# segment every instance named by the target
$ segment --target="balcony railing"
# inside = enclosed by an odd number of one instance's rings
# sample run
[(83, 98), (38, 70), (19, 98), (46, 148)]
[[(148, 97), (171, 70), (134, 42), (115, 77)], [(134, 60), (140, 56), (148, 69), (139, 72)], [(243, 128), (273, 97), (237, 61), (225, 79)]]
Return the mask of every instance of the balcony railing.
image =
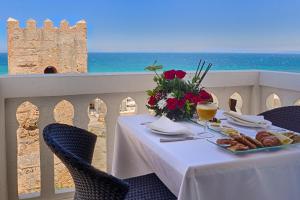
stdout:
[[(54, 156), (44, 143), (42, 137), (42, 130), (47, 124), (61, 120), (55, 114), (54, 110), (59, 106), (69, 109), (71, 114), (61, 113), (65, 117), (70, 119), (65, 122), (87, 129), (92, 120), (87, 113), (93, 99), (101, 99), (106, 105), (104, 113), (101, 117), (105, 120), (105, 131), (100, 136), (104, 138), (102, 142), (102, 152), (95, 151), (95, 153), (105, 157), (108, 171), (111, 169), (115, 122), (120, 114), (120, 105), (125, 98), (130, 97), (136, 102), (136, 113), (148, 113), (145, 104), (147, 97), (144, 91), (154, 87), (153, 74), (143, 73), (119, 73), (117, 74), (88, 74), (72, 75), (66, 74), (46, 75), (6, 76), (0, 77), (0, 178), (0, 194), (1, 200), (10, 200), (22, 198), (33, 199), (56, 199), (71, 198), (73, 194), (72, 189), (57, 190), (57, 184), (55, 179), (56, 167)], [(275, 106), (284, 106), (296, 104), (300, 96), (300, 74), (279, 72), (261, 71), (220, 71), (209, 73), (203, 84), (216, 96), (214, 100), (218, 102), (221, 109), (229, 110), (229, 98), (237, 99), (237, 110), (247, 114), (256, 114)], [(37, 176), (28, 182), (39, 187), (19, 196), (18, 183), (19, 176), (29, 174), (29, 179), (32, 174), (32, 170), (37, 170)], [(35, 167), (20, 169), (21, 161), (27, 165), (36, 164)], [(28, 121), (22, 121), (29, 112), (34, 118)], [(27, 138), (36, 134), (34, 145)], [(31, 112), (23, 108), (25, 104), (31, 106)], [(20, 155), (23, 150), (29, 152), (30, 156)], [(40, 163), (30, 163), (33, 156)], [(24, 142), (28, 146), (21, 146)], [(33, 182), (38, 179), (38, 183)], [(34, 147), (37, 151), (33, 151)]]

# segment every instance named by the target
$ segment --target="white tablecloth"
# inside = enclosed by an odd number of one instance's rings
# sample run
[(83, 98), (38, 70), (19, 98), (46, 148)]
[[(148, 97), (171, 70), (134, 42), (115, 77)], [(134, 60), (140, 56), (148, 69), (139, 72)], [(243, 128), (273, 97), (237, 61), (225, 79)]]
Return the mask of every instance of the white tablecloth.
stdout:
[[(223, 150), (203, 139), (198, 140), (164, 143), (159, 142), (160, 136), (151, 132), (145, 125), (141, 125), (142, 122), (155, 121), (157, 118), (147, 115), (138, 115), (134, 116), (120, 117), (117, 122), (116, 129), (114, 154), (112, 174), (120, 178), (125, 178), (142, 175), (154, 172), (173, 193), (177, 196), (179, 200), (300, 200), (300, 149), (298, 146), (277, 151), (249, 154), (241, 156), (233, 155)], [(203, 128), (192, 123), (183, 123), (197, 133)], [(246, 129), (242, 132), (252, 135), (256, 132)]]

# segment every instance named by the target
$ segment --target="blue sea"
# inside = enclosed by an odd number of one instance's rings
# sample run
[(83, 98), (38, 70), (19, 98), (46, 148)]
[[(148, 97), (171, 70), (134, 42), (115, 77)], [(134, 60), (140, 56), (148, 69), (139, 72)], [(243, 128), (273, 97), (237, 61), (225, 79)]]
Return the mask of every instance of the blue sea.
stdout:
[[(142, 72), (146, 66), (151, 65), (155, 59), (156, 60), (165, 67), (163, 69), (172, 69), (195, 70), (199, 59), (203, 59), (213, 64), (212, 70), (253, 70), (257, 69), (262, 70), (285, 71), (290, 72), (300, 72), (300, 54), (269, 54), (247, 53), (88, 53), (88, 73), (107, 72)], [(7, 74), (7, 53), (0, 53), (0, 74)]]

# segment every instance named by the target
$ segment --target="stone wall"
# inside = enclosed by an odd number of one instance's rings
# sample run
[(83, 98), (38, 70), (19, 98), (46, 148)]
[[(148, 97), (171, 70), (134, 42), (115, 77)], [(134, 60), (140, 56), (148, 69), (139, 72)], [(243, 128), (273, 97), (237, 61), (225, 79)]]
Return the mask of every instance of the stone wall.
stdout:
[(66, 20), (61, 21), (59, 28), (53, 26), (53, 22), (50, 20), (45, 20), (43, 28), (37, 28), (35, 20), (28, 20), (24, 29), (19, 26), (19, 21), (9, 18), (7, 21), (8, 49), (8, 68), (9, 74), (42, 74), (47, 66), (54, 66), (58, 73), (78, 72), (81, 73), (87, 72), (87, 43), (86, 45), (87, 37), (86, 22), (83, 20), (79, 21), (75, 26), (70, 27)]
[(40, 191), (40, 156), (39, 133), (38, 123), (39, 115), (39, 111), (37, 107), (28, 101), (21, 104), (18, 108), (16, 112), (16, 117), (19, 124), (17, 131), (17, 141), (18, 169), (18, 192), (20, 195), (28, 193), (34, 193)]
[[(58, 190), (69, 188), (73, 188), (74, 186), (73, 180), (69, 172), (65, 166), (62, 162), (58, 157), (54, 155), (54, 179), (55, 189)], [(53, 113), (55, 121), (55, 122), (64, 124), (73, 125), (74, 113), (74, 108), (72, 104), (68, 101), (64, 100), (61, 100), (55, 107)]]
[[(43, 74), (46, 67), (51, 66), (55, 67), (57, 73), (62, 73), (75, 72), (82, 73), (87, 72), (87, 67), (86, 22), (82, 20), (78, 22), (75, 26), (69, 27), (68, 22), (64, 20), (60, 22), (60, 28), (54, 27), (52, 21), (45, 19), (43, 28), (37, 28), (35, 20), (28, 20), (25, 28), (21, 28), (17, 20), (9, 18), (7, 22), (8, 42), (8, 68), (9, 74)], [(19, 195), (31, 193), (39, 192), (41, 182), (40, 171), (39, 130), (37, 124), (39, 113), (38, 108), (29, 102), (23, 102), (15, 113), (19, 124), (17, 132), (18, 156), (18, 191)], [(54, 160), (55, 172), (55, 189), (61, 189), (74, 187), (72, 179), (67, 170), (60, 160), (55, 156)], [(66, 101), (62, 101), (54, 108), (54, 117), (56, 122), (68, 124), (73, 124), (74, 110), (73, 105)]]

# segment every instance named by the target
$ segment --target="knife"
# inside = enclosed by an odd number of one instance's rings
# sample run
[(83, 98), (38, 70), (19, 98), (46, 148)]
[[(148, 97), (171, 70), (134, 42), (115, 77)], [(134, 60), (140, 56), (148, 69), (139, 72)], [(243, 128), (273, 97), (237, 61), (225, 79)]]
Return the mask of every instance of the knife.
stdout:
[(181, 141), (192, 140), (201, 139), (205, 139), (201, 137), (189, 136), (185, 136), (187, 137), (173, 138), (160, 138), (160, 142), (172, 142)]

